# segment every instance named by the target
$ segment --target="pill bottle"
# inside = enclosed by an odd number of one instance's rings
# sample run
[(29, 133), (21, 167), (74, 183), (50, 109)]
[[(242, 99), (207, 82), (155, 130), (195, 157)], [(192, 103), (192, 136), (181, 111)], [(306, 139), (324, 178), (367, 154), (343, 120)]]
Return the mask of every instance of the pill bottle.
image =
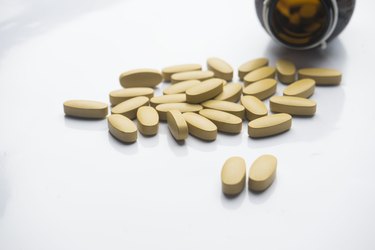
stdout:
[(355, 0), (255, 0), (256, 11), (259, 19), (263, 27), (274, 40), (290, 48), (297, 49), (309, 49), (319, 47), (326, 47), (327, 43), (339, 35), (347, 25), (353, 13), (355, 4)]

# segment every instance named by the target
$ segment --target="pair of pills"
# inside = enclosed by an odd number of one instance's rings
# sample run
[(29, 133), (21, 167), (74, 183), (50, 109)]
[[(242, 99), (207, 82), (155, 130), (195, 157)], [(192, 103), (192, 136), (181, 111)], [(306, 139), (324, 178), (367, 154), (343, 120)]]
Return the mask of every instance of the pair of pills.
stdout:
[[(271, 155), (262, 155), (255, 160), (250, 167), (249, 171), (248, 180), (248, 189), (254, 192), (261, 192), (267, 189), (273, 182), (275, 178), (276, 174), (277, 164), (277, 160), (275, 156)], [(226, 195), (230, 196), (234, 196), (240, 194), (243, 190), (246, 184), (246, 163), (244, 159), (236, 156), (237, 157), (231, 157), (227, 159), (222, 167), (221, 174), (222, 192)]]

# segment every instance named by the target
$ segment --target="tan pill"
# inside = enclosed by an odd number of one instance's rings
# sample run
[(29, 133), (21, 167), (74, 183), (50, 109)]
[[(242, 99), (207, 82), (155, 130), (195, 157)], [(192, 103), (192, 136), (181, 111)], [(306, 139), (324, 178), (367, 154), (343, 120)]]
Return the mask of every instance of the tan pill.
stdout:
[(304, 79), (298, 80), (288, 86), (284, 89), (283, 94), (285, 96), (292, 96), (306, 98), (310, 97), (314, 93), (315, 89), (315, 82), (313, 79), (309, 79), (308, 78)]
[(117, 139), (123, 142), (130, 143), (135, 142), (137, 139), (137, 128), (133, 121), (132, 121), (128, 118), (122, 115), (116, 114), (114, 114), (107, 117), (108, 122), (109, 132)]
[(245, 107), (245, 111), (246, 117), (249, 121), (265, 116), (269, 113), (268, 112), (266, 105), (260, 100), (257, 97), (253, 96), (243, 96), (241, 99), (241, 104)]
[(166, 95), (176, 94), (185, 93), (186, 90), (195, 86), (201, 83), (201, 81), (197, 80), (187, 80), (189, 81), (185, 81), (179, 82), (168, 87), (163, 90), (163, 94)]
[(242, 192), (243, 188), (244, 190), (246, 175), (246, 164), (243, 158), (239, 157), (230, 157), (230, 158), (226, 160), (222, 168), (221, 173), (222, 190), (224, 194), (229, 195), (237, 195)]
[(126, 71), (120, 75), (120, 83), (124, 88), (139, 87), (148, 87), (153, 88), (157, 86), (163, 79), (161, 74), (158, 70), (150, 69), (136, 69), (134, 70)]
[(102, 119), (106, 117), (108, 113), (108, 105), (105, 103), (100, 102), (96, 101), (84, 100), (69, 100), (64, 102), (63, 107), (64, 105), (64, 111), (67, 116), (82, 118), (98, 119)]
[(203, 81), (214, 77), (214, 73), (211, 71), (190, 71), (186, 72), (176, 73), (171, 76), (171, 79), (172, 83), (177, 83), (182, 81), (193, 80), (198, 80)]
[(223, 79), (227, 81), (231, 81), (233, 77), (233, 69), (228, 63), (221, 59), (216, 57), (212, 57), (207, 60), (207, 68), (213, 72), (215, 77)]
[(203, 140), (212, 141), (216, 139), (217, 135), (217, 126), (212, 122), (208, 119), (198, 114), (190, 112), (187, 112), (182, 114), (184, 118), (188, 125), (188, 130), (190, 134), (194, 136)]
[(222, 111), (211, 109), (203, 109), (199, 111), (199, 114), (205, 117), (213, 122), (217, 127), (218, 131), (219, 131), (227, 133), (234, 133), (232, 134), (240, 133), (242, 129), (242, 119), (232, 114)]
[(196, 86), (188, 89), (187, 91), (186, 89), (186, 101), (189, 103), (200, 103), (213, 98), (220, 94), (223, 90), (223, 79), (214, 78), (202, 82), (202, 84)]
[(156, 109), (159, 115), (159, 119), (165, 121), (167, 118), (167, 112), (171, 110), (177, 110), (183, 113), (186, 112), (197, 112), (202, 109), (202, 106), (197, 104), (181, 103), (167, 103), (163, 104), (160, 104), (156, 106)]
[(238, 75), (241, 80), (250, 72), (256, 70), (256, 69), (264, 67), (268, 65), (269, 61), (267, 58), (258, 58), (246, 62), (241, 65), (240, 66), (238, 69)]
[(308, 99), (299, 97), (285, 96), (273, 96), (270, 100), (270, 108), (272, 112), (277, 113), (286, 113), (291, 115), (306, 116), (311, 116), (315, 114), (316, 110), (316, 106), (317, 106), (315, 101)]
[(174, 74), (183, 72), (194, 71), (200, 71), (202, 68), (200, 64), (181, 64), (179, 65), (175, 65), (163, 68), (162, 71), (163, 79), (164, 77), (165, 81), (171, 81), (171, 76)]
[(248, 123), (248, 132), (249, 136), (254, 138), (265, 137), (274, 135), (279, 134), (286, 131), (290, 129), (292, 124), (292, 118), (289, 114), (281, 113), (279, 114), (275, 114), (262, 117), (256, 119)]
[(111, 114), (120, 114), (132, 119), (136, 118), (137, 109), (143, 106), (148, 106), (149, 104), (149, 100), (148, 98), (143, 96), (138, 96), (140, 97), (135, 97), (125, 101), (119, 104), (112, 108), (111, 112), (113, 113)]
[(263, 100), (275, 94), (277, 86), (277, 81), (274, 79), (264, 79), (253, 83), (249, 85), (243, 89), (243, 94), (245, 95), (249, 95), (254, 96), (261, 100)]
[(275, 78), (275, 68), (266, 66), (267, 67), (262, 67), (255, 70), (245, 75), (244, 80), (245, 84), (250, 84), (259, 81), (263, 79), (270, 78)]
[(169, 95), (157, 96), (150, 99), (150, 105), (153, 107), (155, 107), (160, 104), (167, 103), (182, 103), (186, 102), (186, 94), (172, 94), (174, 95)]
[(187, 138), (188, 134), (188, 126), (181, 112), (177, 110), (171, 110), (167, 112), (167, 119), (168, 127), (171, 133), (176, 140), (184, 140)]
[(292, 62), (285, 60), (281, 60), (281, 59), (276, 62), (276, 66), (277, 76), (280, 82), (284, 83), (285, 84), (289, 84), (295, 81), (296, 70), (296, 66)]
[(133, 88), (128, 88), (111, 91), (109, 95), (111, 105), (116, 105), (131, 98), (139, 96), (145, 96), (149, 98), (153, 97), (154, 95), (154, 91), (152, 88), (142, 87), (135, 87)]
[(340, 84), (342, 77), (342, 75), (340, 71), (334, 69), (320, 68), (303, 68), (305, 69), (300, 69), (298, 72), (298, 78), (300, 79), (309, 78), (315, 80), (317, 86), (318, 85), (336, 85)]
[(144, 106), (139, 108), (137, 112), (138, 130), (144, 135), (149, 136), (156, 135), (158, 131), (159, 123), (159, 116), (156, 110), (152, 107), (146, 106)]
[(277, 162), (277, 158), (272, 155), (262, 155), (254, 161), (249, 170), (248, 185), (249, 190), (257, 192), (261, 192), (267, 189), (273, 182), (276, 176)]
[(235, 103), (226, 101), (214, 100), (209, 100), (202, 103), (201, 104), (204, 108), (213, 109), (223, 111), (234, 115), (242, 119), (244, 118), (245, 110), (245, 109), (242, 105)]
[(228, 101), (233, 102), (238, 102), (241, 96), (242, 89), (242, 85), (238, 83), (231, 83), (224, 86), (223, 89), (222, 93), (221, 93), (214, 98), (216, 100)]

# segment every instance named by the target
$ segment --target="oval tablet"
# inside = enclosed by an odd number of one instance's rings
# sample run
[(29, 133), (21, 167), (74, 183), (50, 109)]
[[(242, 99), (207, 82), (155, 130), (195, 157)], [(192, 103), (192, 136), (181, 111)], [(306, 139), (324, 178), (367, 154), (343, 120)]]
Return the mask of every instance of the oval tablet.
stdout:
[(288, 114), (283, 113), (279, 114), (275, 114), (262, 117), (256, 119), (248, 123), (248, 132), (249, 136), (254, 138), (265, 137), (274, 135), (279, 134), (288, 130), (291, 128), (292, 121), (292, 117)]
[(190, 71), (186, 72), (176, 73), (171, 76), (171, 79), (172, 83), (177, 83), (182, 81), (193, 80), (198, 80), (203, 81), (214, 77), (214, 73), (211, 71)]
[(224, 132), (227, 133), (240, 133), (242, 129), (242, 119), (232, 114), (222, 111), (211, 109), (203, 109), (199, 111), (199, 114), (205, 117), (213, 122), (217, 127), (218, 131)]
[(167, 112), (171, 110), (177, 110), (183, 113), (184, 112), (197, 112), (202, 109), (202, 106), (197, 104), (179, 103), (167, 103), (163, 104), (160, 104), (156, 106), (156, 109), (159, 115), (160, 120), (166, 120), (167, 118)]
[(147, 136), (156, 135), (158, 131), (159, 123), (159, 116), (156, 110), (152, 107), (147, 106), (143, 106), (138, 109), (137, 113), (138, 129), (142, 134)]
[(246, 118), (250, 121), (265, 116), (269, 113), (268, 112), (266, 105), (260, 100), (256, 97), (252, 96), (243, 96), (241, 99), (241, 103), (245, 108), (246, 112), (245, 110)]
[(177, 110), (171, 110), (167, 112), (167, 119), (168, 127), (171, 133), (176, 140), (184, 140), (187, 138), (188, 134), (188, 126), (181, 112)]
[(300, 69), (298, 72), (298, 77), (299, 79), (310, 78), (316, 81), (316, 85), (336, 85), (340, 84), (342, 77), (342, 75), (340, 71), (334, 69), (320, 68), (303, 68), (305, 69)]
[(246, 164), (243, 158), (239, 157), (230, 157), (230, 158), (226, 160), (222, 168), (221, 173), (222, 190), (224, 194), (229, 195), (238, 195), (243, 190), (245, 185), (246, 171)]
[(142, 87), (135, 87), (133, 88), (128, 88), (111, 91), (109, 95), (111, 105), (116, 105), (131, 98), (139, 96), (145, 96), (149, 98), (153, 97), (154, 95), (154, 91), (152, 88)]
[(228, 63), (221, 59), (216, 57), (212, 57), (207, 60), (207, 68), (213, 72), (215, 77), (223, 79), (227, 81), (231, 81), (233, 77), (233, 69)]
[(155, 107), (160, 104), (167, 103), (181, 103), (186, 102), (186, 94), (172, 94), (174, 95), (169, 95), (157, 96), (150, 99), (150, 105), (153, 107)]
[(312, 79), (305, 78), (307, 79), (303, 79), (296, 81), (285, 88), (283, 92), (283, 95), (288, 96), (292, 96), (306, 98), (310, 97), (314, 92), (315, 90), (315, 81)]
[(161, 74), (158, 70), (150, 69), (136, 69), (134, 70), (126, 71), (120, 75), (120, 83), (124, 88), (139, 87), (149, 87), (153, 88), (159, 84), (163, 79)]
[(108, 113), (108, 105), (105, 103), (100, 102), (96, 101), (84, 100), (69, 100), (64, 102), (63, 107), (64, 105), (64, 113), (68, 116), (76, 117), (81, 118), (102, 119), (106, 117)]
[(197, 80), (187, 80), (189, 81), (185, 81), (179, 82), (168, 87), (163, 90), (163, 94), (166, 95), (176, 94), (185, 93), (186, 90), (197, 85), (201, 83), (201, 81)]
[(235, 103), (226, 101), (214, 100), (209, 100), (202, 103), (200, 104), (204, 107), (210, 109), (220, 110), (234, 115), (242, 119), (244, 118), (245, 110), (245, 109), (242, 105)]
[(190, 71), (200, 71), (202, 68), (200, 64), (181, 64), (179, 65), (175, 65), (163, 68), (162, 71), (163, 79), (164, 77), (165, 81), (171, 81), (171, 76), (176, 73), (178, 73)]
[(311, 116), (315, 114), (316, 110), (316, 102), (312, 100), (304, 98), (299, 97), (285, 96), (273, 96), (270, 100), (270, 108), (272, 112), (277, 113), (286, 113), (292, 115), (307, 116)]
[(241, 65), (240, 66), (238, 69), (238, 75), (241, 80), (243, 80), (244, 76), (250, 72), (262, 67), (267, 66), (268, 66), (269, 60), (266, 58), (258, 58), (246, 62)]
[(214, 78), (215, 79), (210, 79), (202, 82), (202, 84), (196, 86), (188, 89), (187, 91), (186, 89), (186, 101), (189, 103), (200, 103), (210, 99), (220, 94), (223, 90), (223, 81), (222, 79)]
[(214, 98), (216, 100), (228, 101), (233, 102), (238, 102), (241, 96), (242, 89), (242, 85), (238, 83), (232, 83), (228, 84), (223, 87), (223, 91), (219, 95)]
[(277, 76), (280, 82), (285, 83), (283, 84), (288, 84), (292, 83), (295, 79), (296, 71), (296, 66), (292, 62), (285, 60), (281, 60), (281, 59), (276, 62), (276, 66)]
[(194, 136), (203, 140), (212, 141), (216, 139), (217, 135), (217, 126), (212, 122), (208, 119), (198, 114), (190, 112), (187, 112), (182, 114), (184, 118), (188, 125), (188, 130), (190, 134)]
[(112, 108), (111, 112), (113, 113), (111, 114), (120, 114), (125, 116), (129, 118), (130, 119), (134, 119), (136, 116), (137, 111), (140, 107), (149, 105), (149, 100), (148, 98), (143, 96), (138, 96), (140, 97), (135, 97), (125, 101), (119, 104)]
[(274, 79), (264, 79), (259, 81), (258, 81), (248, 85), (248, 86), (243, 89), (243, 94), (245, 95), (249, 95), (254, 96), (261, 100), (263, 100), (275, 94), (277, 86), (277, 81)]
[(245, 84), (250, 84), (259, 81), (263, 79), (270, 78), (275, 78), (275, 68), (266, 66), (267, 67), (262, 67), (248, 73), (244, 78), (244, 80)]
[(277, 163), (277, 158), (272, 155), (262, 155), (254, 161), (250, 168), (249, 172), (248, 183), (249, 190), (257, 192), (260, 192), (265, 190), (272, 184), (274, 180), (276, 175)]
[(108, 125), (110, 133), (117, 139), (123, 142), (129, 143), (134, 142), (137, 140), (137, 128), (133, 121), (122, 115), (116, 114), (108, 116), (107, 121), (108, 119)]

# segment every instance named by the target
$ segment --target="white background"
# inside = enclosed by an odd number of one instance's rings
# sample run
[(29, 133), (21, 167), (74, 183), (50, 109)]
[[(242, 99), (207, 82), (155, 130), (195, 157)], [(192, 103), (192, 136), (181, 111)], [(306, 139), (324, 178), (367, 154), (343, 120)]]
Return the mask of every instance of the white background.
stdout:
[[(28, 249), (45, 250), (70, 249), (289, 249), (375, 249), (375, 165), (374, 161), (375, 141), (375, 84), (374, 80), (375, 30), (373, 26), (375, 1), (358, 0), (353, 19), (343, 34), (324, 51), (296, 52), (286, 50), (274, 44), (262, 29), (257, 19), (252, 0), (193, 0), (187, 1), (165, 0), (108, 0), (78, 0), (52, 1), (0, 0), (0, 250)], [(235, 67), (252, 58), (268, 56), (272, 64), (281, 57), (295, 61), (298, 67), (317, 66), (337, 68), (343, 72), (343, 84), (335, 87), (318, 87), (313, 97), (318, 103), (317, 115), (312, 118), (294, 118), (291, 131), (275, 137), (257, 140), (248, 138), (245, 122), (242, 134), (233, 136), (220, 134), (215, 142), (207, 143), (191, 137), (182, 146), (175, 143), (165, 124), (161, 124), (159, 134), (151, 139), (140, 136), (136, 144), (123, 145), (109, 135), (106, 121), (84, 121), (64, 117), (62, 102), (68, 99), (89, 99), (107, 101), (109, 91), (120, 88), (118, 77), (121, 72), (138, 67), (162, 68), (169, 65), (194, 62), (205, 64), (206, 57), (217, 56), (225, 59)], [(271, 188), (259, 195), (244, 191), (238, 198), (228, 199), (221, 194), (220, 172), (222, 165), (229, 156), (243, 156), (249, 166), (256, 157), (266, 153), (274, 154), (279, 160), (277, 177)], [(285, 87), (280, 84), (278, 94)]]

